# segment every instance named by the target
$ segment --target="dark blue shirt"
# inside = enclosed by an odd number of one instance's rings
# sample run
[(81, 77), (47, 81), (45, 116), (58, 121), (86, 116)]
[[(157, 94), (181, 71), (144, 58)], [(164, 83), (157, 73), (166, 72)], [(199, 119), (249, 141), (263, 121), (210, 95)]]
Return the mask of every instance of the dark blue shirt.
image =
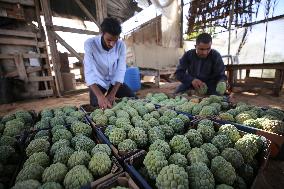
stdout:
[(227, 78), (225, 74), (225, 67), (221, 56), (219, 52), (213, 49), (212, 49), (207, 57), (208, 58), (201, 58), (196, 54), (196, 50), (192, 48), (192, 50), (187, 51), (180, 60), (175, 73), (177, 79), (185, 85), (189, 87), (191, 84), (193, 79), (199, 79), (207, 84), (209, 88), (211, 84), (212, 85), (216, 86), (217, 83), (222, 80), (226, 82)]

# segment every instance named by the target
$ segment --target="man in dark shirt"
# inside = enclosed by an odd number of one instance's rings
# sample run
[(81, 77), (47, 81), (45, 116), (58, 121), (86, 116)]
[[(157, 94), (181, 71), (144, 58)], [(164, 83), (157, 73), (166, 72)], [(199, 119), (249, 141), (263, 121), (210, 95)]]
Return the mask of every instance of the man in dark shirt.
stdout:
[(195, 49), (190, 50), (186, 52), (180, 60), (179, 64), (175, 73), (176, 77), (182, 84), (176, 89), (175, 93), (182, 93), (188, 90), (193, 89), (197, 90), (207, 85), (208, 88), (207, 93), (210, 94), (216, 94), (216, 87), (218, 82), (224, 81), (228, 80), (225, 74), (225, 67), (221, 56), (219, 52), (211, 48), (212, 42), (211, 34), (203, 33), (197, 37), (196, 42)]

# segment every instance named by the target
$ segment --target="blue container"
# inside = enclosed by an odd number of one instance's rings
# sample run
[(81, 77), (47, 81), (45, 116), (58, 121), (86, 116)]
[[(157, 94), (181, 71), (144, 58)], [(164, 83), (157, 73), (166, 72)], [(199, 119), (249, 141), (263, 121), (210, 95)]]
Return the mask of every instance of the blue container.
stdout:
[(126, 70), (125, 76), (124, 79), (124, 83), (134, 92), (136, 92), (141, 89), (141, 83), (140, 76), (140, 72), (138, 67), (128, 67)]

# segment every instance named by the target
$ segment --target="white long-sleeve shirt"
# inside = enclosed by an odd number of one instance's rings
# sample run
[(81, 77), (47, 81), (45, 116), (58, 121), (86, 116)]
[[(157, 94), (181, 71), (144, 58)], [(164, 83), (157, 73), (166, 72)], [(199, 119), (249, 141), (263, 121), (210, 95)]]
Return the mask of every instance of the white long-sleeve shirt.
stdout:
[(109, 89), (110, 85), (114, 85), (116, 82), (123, 83), (126, 69), (126, 46), (122, 40), (118, 40), (114, 46), (114, 47), (107, 51), (102, 47), (101, 39), (101, 35), (94, 37), (89, 39), (85, 41), (84, 46), (85, 53), (84, 58), (84, 64), (85, 80), (88, 87), (93, 84), (97, 84), (105, 88), (105, 89)]

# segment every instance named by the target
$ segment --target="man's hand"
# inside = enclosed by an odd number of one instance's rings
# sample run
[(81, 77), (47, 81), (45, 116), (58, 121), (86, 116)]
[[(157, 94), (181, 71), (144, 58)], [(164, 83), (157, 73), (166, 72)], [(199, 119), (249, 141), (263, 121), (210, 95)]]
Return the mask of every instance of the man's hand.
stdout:
[(113, 86), (111, 91), (107, 94), (106, 98), (107, 98), (111, 105), (113, 104), (116, 98), (117, 97), (115, 97), (118, 90), (121, 85), (121, 83), (117, 82), (116, 82), (114, 86)]
[(99, 97), (98, 98), (98, 104), (101, 109), (105, 109), (113, 107), (112, 106), (108, 99), (109, 98), (104, 97), (106, 96), (101, 96)]
[(203, 81), (202, 83), (202, 81), (198, 79), (194, 79), (192, 82), (193, 87), (196, 89), (200, 89), (201, 88), (205, 85)]
[(116, 98), (114, 93), (113, 95), (112, 91), (111, 93), (107, 94), (106, 98), (107, 98), (110, 104), (113, 105), (113, 104)]

